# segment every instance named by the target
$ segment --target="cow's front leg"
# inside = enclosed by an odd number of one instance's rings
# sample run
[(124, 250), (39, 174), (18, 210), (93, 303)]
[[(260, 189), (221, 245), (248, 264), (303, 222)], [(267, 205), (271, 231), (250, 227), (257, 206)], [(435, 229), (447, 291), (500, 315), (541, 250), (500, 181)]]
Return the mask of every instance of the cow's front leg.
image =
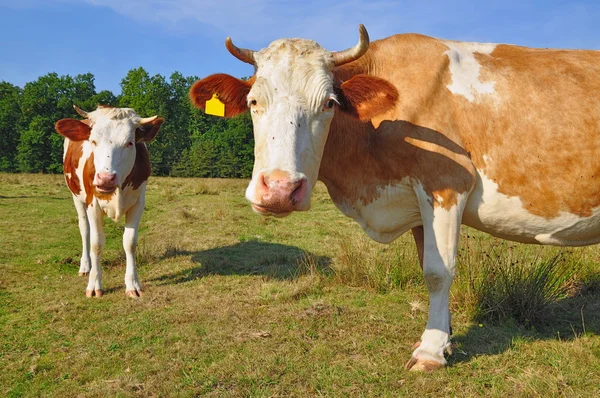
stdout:
[[(426, 329), (422, 335), (420, 343), (416, 344), (411, 358), (406, 365), (406, 369), (425, 371), (431, 371), (446, 365), (445, 352), (450, 352), (450, 326), (449, 295), (451, 283), (455, 272), (455, 264), (463, 210), (466, 203), (467, 194), (456, 194), (456, 202), (449, 206), (434, 200), (424, 192), (418, 192), (420, 209), (423, 220), (423, 269), (424, 277), (429, 293), (429, 311)], [(446, 201), (451, 203), (455, 201)]]
[(135, 298), (142, 296), (142, 291), (141, 284), (139, 283), (136, 265), (136, 253), (138, 234), (138, 228), (144, 208), (144, 192), (142, 192), (138, 201), (134, 206), (127, 211), (126, 216), (126, 224), (123, 239), (123, 245), (126, 256), (126, 271), (125, 276), (126, 296)]
[(91, 269), (89, 275), (88, 285), (86, 291), (86, 297), (92, 297), (94, 296), (99, 297), (103, 295), (102, 280), (101, 255), (105, 245), (105, 237), (103, 229), (103, 213), (97, 201), (95, 200), (87, 207), (87, 212), (90, 230), (90, 249)]

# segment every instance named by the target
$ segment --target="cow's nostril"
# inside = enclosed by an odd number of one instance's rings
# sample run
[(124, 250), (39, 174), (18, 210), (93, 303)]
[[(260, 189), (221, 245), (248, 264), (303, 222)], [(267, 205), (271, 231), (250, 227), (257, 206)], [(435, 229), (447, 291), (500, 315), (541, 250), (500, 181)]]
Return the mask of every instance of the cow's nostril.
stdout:
[(290, 196), (290, 199), (293, 205), (295, 205), (302, 200), (302, 199), (304, 195), (306, 183), (306, 180), (307, 179), (303, 178), (294, 183), (295, 188), (293, 190)]

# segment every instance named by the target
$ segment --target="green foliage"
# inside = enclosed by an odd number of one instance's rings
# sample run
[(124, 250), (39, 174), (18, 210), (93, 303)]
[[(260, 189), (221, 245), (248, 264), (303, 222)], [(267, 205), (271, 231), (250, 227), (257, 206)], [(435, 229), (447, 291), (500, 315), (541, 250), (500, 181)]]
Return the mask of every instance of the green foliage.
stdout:
[(129, 71), (121, 83), (121, 94), (117, 96), (109, 91), (96, 92), (93, 75), (89, 73), (71, 77), (50, 73), (26, 84), (23, 90), (6, 82), (0, 82), (0, 171), (58, 173), (62, 172), (63, 138), (55, 132), (54, 125), (59, 119), (77, 116), (72, 108), (74, 104), (86, 110), (94, 110), (98, 104), (132, 108), (142, 116), (158, 115), (166, 120), (154, 142), (149, 144), (153, 175), (220, 177), (247, 177), (251, 175), (253, 160), (253, 141), (251, 120), (248, 114), (232, 119), (225, 119), (208, 116), (191, 105), (188, 96), (189, 88), (198, 78), (194, 76), (186, 77), (175, 71), (168, 80), (159, 74), (152, 76), (140, 66)]
[(2, 81), (0, 84), (0, 171), (16, 171), (16, 149), (19, 139), (18, 123), (21, 112), (19, 103), (19, 99), (21, 92), (19, 88), (7, 82)]

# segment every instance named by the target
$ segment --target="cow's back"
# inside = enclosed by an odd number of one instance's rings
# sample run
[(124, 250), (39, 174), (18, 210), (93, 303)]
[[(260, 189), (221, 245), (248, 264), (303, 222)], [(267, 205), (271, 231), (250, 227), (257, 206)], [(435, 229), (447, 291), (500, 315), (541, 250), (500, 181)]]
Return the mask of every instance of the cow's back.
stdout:
[[(463, 193), (472, 188), (463, 221), (468, 224), (497, 236), (520, 241), (555, 244), (586, 244), (598, 242), (600, 234), (600, 157), (596, 155), (600, 146), (600, 53), (594, 51), (546, 50), (504, 45), (452, 42), (419, 35), (397, 35), (374, 43), (363, 59), (334, 71), (342, 81), (357, 73), (369, 73), (386, 79), (397, 87), (400, 97), (396, 108), (367, 124), (350, 123), (345, 115), (335, 115), (321, 169), (323, 180), (334, 180), (344, 197), (360, 190), (352, 199), (365, 203), (376, 199), (375, 193), (381, 186), (396, 185), (407, 177), (418, 180), (429, 194), (443, 206), (452, 204), (455, 197), (439, 193), (451, 192)], [(340, 174), (347, 167), (353, 170), (351, 182), (341, 182)], [(342, 146), (347, 154), (339, 153)]]

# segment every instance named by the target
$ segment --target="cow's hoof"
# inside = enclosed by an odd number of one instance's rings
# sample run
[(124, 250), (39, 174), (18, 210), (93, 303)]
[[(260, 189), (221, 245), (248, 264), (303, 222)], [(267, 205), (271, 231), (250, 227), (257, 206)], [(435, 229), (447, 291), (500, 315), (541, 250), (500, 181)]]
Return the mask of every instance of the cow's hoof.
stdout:
[(412, 356), (411, 356), (410, 360), (406, 363), (405, 368), (407, 370), (414, 371), (427, 372), (427, 373), (435, 371), (443, 367), (441, 363), (431, 360), (424, 360), (418, 359)]
[(138, 298), (142, 296), (142, 291), (140, 290), (129, 290), (125, 293), (127, 297), (134, 298)]
[(103, 296), (103, 290), (99, 289), (95, 290), (86, 290), (86, 297), (90, 298), (93, 297), (99, 297)]
[(79, 272), (78, 274), (80, 277), (85, 276), (89, 276), (89, 271), (87, 272)]

